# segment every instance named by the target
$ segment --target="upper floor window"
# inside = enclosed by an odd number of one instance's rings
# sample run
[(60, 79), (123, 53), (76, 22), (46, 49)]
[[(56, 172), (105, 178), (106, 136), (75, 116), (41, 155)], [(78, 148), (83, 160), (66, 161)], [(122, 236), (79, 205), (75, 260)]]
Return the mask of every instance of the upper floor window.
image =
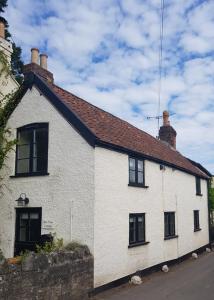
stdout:
[(144, 186), (144, 160), (139, 159), (130, 157), (129, 160), (129, 184), (132, 185), (139, 185)]
[(196, 177), (196, 195), (201, 195), (201, 181), (200, 177)]
[(199, 214), (199, 210), (194, 210), (194, 231), (199, 231), (200, 229)]
[(35, 124), (30, 124), (20, 128), (17, 131), (17, 135), (18, 141), (16, 153), (16, 175), (38, 175), (42, 174), (47, 173), (48, 153), (48, 123), (33, 123)]

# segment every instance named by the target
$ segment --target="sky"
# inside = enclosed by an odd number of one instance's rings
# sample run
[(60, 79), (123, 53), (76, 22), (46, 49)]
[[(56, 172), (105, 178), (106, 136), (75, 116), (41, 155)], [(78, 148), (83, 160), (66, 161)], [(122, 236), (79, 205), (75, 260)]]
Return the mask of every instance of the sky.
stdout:
[[(55, 83), (99, 107), (129, 122), (154, 136), (157, 136), (157, 120), (146, 117), (158, 115), (158, 86), (159, 72), (158, 67), (160, 39), (160, 0), (22, 0), (8, 0), (8, 7), (5, 14), (10, 26), (10, 31), (16, 44), (22, 47), (22, 56), (25, 63), (30, 63), (30, 48), (35, 47), (48, 54), (48, 68), (54, 75)], [(177, 150), (186, 156), (204, 165), (214, 175), (214, 1), (190, 0), (165, 0), (163, 40), (163, 69), (160, 112), (167, 109), (171, 113), (170, 122), (177, 132)]]

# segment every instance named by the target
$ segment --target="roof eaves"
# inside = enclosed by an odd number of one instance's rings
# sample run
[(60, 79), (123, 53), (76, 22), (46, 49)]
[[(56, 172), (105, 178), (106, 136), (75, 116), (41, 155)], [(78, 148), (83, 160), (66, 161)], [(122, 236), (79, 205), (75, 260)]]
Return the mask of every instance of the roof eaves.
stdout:
[(158, 163), (163, 164), (167, 166), (178, 170), (189, 174), (194, 176), (198, 176), (204, 179), (209, 179), (209, 176), (203, 172), (204, 174), (204, 176), (201, 172), (201, 175), (200, 175), (185, 168), (179, 167), (179, 166), (163, 160), (156, 158), (155, 157), (140, 153), (118, 145), (113, 144), (99, 140), (96, 141), (96, 146), (105, 148), (107, 149), (116, 151), (121, 153), (125, 153), (131, 156), (132, 155), (133, 155), (152, 161)]
[(95, 143), (95, 141), (97, 138), (94, 134), (80, 119), (75, 113), (68, 108), (55, 93), (47, 83), (45, 82), (38, 76), (34, 73), (33, 72), (29, 72), (25, 80), (25, 86), (28, 86), (28, 88), (31, 88), (34, 84), (39, 90), (51, 103), (63, 116), (80, 134), (90, 145), (94, 147)]

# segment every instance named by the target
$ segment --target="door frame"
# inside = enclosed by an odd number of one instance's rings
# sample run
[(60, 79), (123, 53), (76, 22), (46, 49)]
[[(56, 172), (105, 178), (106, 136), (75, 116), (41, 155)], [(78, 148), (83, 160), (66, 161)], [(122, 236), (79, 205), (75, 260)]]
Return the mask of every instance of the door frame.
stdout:
[(18, 254), (16, 247), (17, 243), (21, 245), (22, 244), (23, 244), (23, 248), (26, 244), (26, 249), (22, 249), (24, 250), (22, 251), (27, 250), (28, 247), (33, 248), (37, 243), (28, 241), (24, 242), (20, 242), (17, 238), (19, 233), (20, 227), (20, 221), (18, 217), (20, 214), (26, 212), (26, 213), (35, 212), (39, 213), (40, 234), (41, 237), (42, 223), (42, 207), (16, 207), (15, 210), (15, 218), (16, 216), (15, 225), (15, 233), (14, 250), (14, 256)]

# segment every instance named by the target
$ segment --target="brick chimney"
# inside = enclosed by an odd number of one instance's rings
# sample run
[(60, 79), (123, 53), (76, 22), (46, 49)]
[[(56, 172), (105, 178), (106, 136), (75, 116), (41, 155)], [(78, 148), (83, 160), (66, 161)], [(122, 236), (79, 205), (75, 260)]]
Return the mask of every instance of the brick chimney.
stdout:
[(169, 114), (168, 111), (164, 111), (163, 114), (163, 126), (161, 126), (159, 132), (159, 136), (160, 140), (168, 144), (172, 147), (176, 149), (176, 136), (177, 134), (173, 127), (170, 124), (169, 118)]
[(50, 83), (52, 83), (54, 82), (53, 73), (47, 70), (47, 60), (48, 56), (45, 54), (40, 54), (40, 65), (38, 64), (39, 58), (39, 49), (35, 48), (32, 48), (31, 51), (31, 63), (24, 66), (23, 71), (25, 77), (27, 76), (29, 72), (32, 72), (38, 75), (43, 79)]

